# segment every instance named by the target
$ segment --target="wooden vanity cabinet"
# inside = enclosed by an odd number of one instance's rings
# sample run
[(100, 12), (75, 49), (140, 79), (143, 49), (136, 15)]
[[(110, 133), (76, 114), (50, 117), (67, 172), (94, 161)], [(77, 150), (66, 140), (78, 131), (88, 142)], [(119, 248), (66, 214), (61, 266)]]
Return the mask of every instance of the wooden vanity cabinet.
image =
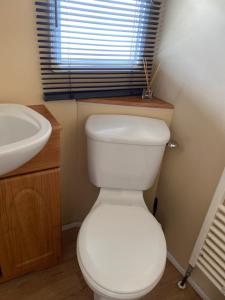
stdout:
[[(60, 206), (59, 159), (60, 127), (56, 120), (49, 113), (44, 106), (37, 106), (37, 111), (41, 109), (42, 114), (49, 119), (53, 127), (53, 132), (46, 146), (38, 155), (25, 165), (4, 177), (0, 177), (0, 283), (18, 276), (32, 271), (39, 270), (52, 266), (59, 261), (61, 250), (61, 235)], [(43, 160), (47, 160), (48, 154), (53, 155), (46, 165)], [(48, 167), (51, 162), (51, 168)], [(26, 170), (29, 170), (28, 174)]]

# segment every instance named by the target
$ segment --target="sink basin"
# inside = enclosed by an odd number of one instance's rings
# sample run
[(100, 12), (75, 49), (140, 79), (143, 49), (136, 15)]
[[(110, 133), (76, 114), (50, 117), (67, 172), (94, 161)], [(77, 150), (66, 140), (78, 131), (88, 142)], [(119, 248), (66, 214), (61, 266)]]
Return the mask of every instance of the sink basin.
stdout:
[(51, 134), (52, 128), (50, 122), (40, 114), (28, 107), (18, 104), (0, 104), (0, 176), (12, 171), (24, 164), (40, 152), (47, 142)]

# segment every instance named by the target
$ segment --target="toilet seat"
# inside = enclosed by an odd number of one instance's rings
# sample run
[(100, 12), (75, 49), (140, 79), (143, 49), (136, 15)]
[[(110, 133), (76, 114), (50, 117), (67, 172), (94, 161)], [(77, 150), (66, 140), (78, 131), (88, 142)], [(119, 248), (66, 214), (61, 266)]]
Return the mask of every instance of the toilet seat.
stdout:
[(141, 206), (136, 206), (105, 204), (100, 204), (93, 209), (86, 218), (81, 227), (78, 238), (77, 248), (79, 264), (87, 281), (93, 289), (97, 289), (98, 292), (111, 297), (127, 299), (141, 296), (153, 289), (160, 279), (164, 271), (166, 260), (166, 242), (160, 225), (147, 209)]

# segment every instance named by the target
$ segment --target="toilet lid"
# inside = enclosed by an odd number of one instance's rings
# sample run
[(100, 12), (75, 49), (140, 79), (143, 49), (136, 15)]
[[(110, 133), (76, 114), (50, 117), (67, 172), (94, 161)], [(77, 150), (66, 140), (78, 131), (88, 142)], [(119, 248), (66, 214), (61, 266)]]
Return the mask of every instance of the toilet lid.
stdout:
[(155, 286), (160, 279), (164, 270), (166, 261), (166, 242), (160, 225), (152, 215), (143, 207), (101, 204), (101, 205), (92, 210), (83, 223), (79, 233), (78, 248), (80, 259), (82, 266), (90, 277), (100, 286), (112, 292), (119, 293), (133, 293), (150, 288)]

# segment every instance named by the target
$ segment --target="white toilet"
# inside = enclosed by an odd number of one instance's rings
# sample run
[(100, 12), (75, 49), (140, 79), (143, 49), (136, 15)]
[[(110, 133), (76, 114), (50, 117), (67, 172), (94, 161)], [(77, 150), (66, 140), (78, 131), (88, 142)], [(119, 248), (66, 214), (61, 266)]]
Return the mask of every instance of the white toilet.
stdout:
[(164, 121), (150, 118), (121, 115), (93, 115), (86, 121), (86, 129), (88, 148), (88, 156), (89, 176), (92, 183), (96, 186), (101, 188), (99, 195), (93, 207), (83, 222), (78, 236), (77, 247), (78, 261), (85, 280), (94, 293), (95, 300), (121, 299), (138, 299), (152, 290), (159, 281), (164, 271), (166, 260), (166, 242), (160, 225), (148, 209), (143, 198), (143, 191), (152, 186), (158, 172), (165, 148), (170, 136), (169, 130)]

